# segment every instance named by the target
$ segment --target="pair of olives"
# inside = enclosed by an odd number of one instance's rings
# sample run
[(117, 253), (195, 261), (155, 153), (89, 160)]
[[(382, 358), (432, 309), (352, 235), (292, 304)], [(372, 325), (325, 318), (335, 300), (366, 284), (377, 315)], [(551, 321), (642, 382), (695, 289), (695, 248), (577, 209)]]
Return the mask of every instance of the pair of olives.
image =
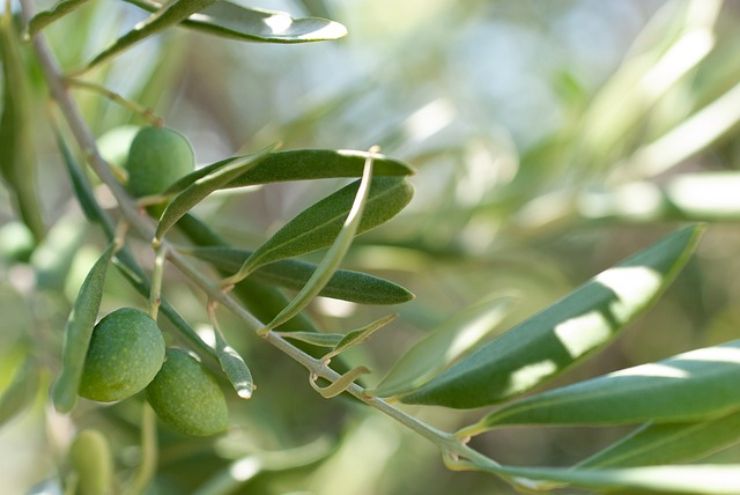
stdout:
[(197, 436), (205, 436), (215, 434), (225, 430), (228, 424), (228, 414), (224, 395), (213, 375), (204, 368), (202, 364), (187, 352), (176, 348), (166, 348), (162, 334), (155, 321), (142, 311), (131, 308), (121, 308), (107, 315), (95, 326), (85, 362), (79, 393), (83, 397), (102, 402), (123, 400), (145, 389), (148, 402), (163, 421), (182, 433)]

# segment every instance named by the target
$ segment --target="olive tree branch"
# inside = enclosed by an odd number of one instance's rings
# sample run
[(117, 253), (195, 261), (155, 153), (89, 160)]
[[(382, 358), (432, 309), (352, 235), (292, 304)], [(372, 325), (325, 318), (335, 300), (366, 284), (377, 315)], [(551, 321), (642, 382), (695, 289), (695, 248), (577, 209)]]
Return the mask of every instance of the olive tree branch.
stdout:
[[(134, 231), (144, 239), (154, 239), (155, 227), (151, 220), (144, 215), (115, 178), (108, 163), (101, 156), (97, 148), (95, 139), (65, 85), (65, 78), (43, 35), (39, 33), (32, 36), (32, 44), (52, 97), (56, 102), (78, 145), (83, 150), (86, 159), (98, 177), (110, 190), (117, 202), (122, 215)], [(500, 464), (471, 448), (451, 433), (440, 430), (403, 411), (382, 399), (368, 395), (360, 385), (352, 383), (344, 390), (371, 407), (392, 418), (432, 442), (450, 459), (465, 459), (481, 470), (494, 472), (510, 483), (521, 486)], [(223, 292), (218, 282), (214, 282), (190, 264), (187, 258), (174, 249), (167, 249), (167, 259), (182, 273), (202, 289), (211, 300), (217, 301), (238, 316), (255, 333), (265, 325), (244, 308), (231, 296)], [(273, 331), (261, 337), (282, 352), (305, 367), (311, 374), (335, 383), (343, 376), (328, 367), (319, 359), (314, 358), (296, 347)], [(28, 22), (35, 12), (34, 0), (20, 0), (24, 19)], [(163, 247), (169, 243), (163, 240)]]

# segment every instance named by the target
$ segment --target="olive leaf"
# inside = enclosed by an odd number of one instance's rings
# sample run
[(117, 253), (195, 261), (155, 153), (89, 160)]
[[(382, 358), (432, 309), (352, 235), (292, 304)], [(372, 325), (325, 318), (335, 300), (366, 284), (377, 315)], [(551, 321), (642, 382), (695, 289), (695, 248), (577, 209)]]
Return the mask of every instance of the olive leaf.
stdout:
[(665, 423), (661, 424), (647, 423), (618, 441), (579, 463), (578, 468), (603, 468), (666, 464), (696, 460), (740, 442), (740, 412), (734, 412), (720, 418), (696, 422)]
[[(356, 181), (330, 195), (306, 209), (291, 220), (256, 250), (252, 254), (242, 265), (232, 279), (240, 280), (258, 268), (273, 262), (318, 250), (331, 245), (342, 228), (343, 223), (350, 210), (359, 187), (360, 181)], [(357, 228), (356, 234), (364, 232), (391, 219), (411, 200), (413, 190), (410, 184), (402, 178), (392, 177), (373, 177), (365, 206), (364, 214)]]
[(346, 334), (336, 333), (306, 332), (297, 331), (293, 332), (281, 332), (280, 336), (289, 339), (307, 343), (316, 346), (320, 347), (335, 348), (344, 338)]
[[(369, 152), (350, 150), (304, 149), (300, 150), (277, 151), (269, 153), (252, 168), (229, 183), (226, 187), (240, 187), (278, 182), (332, 178), (361, 177), (364, 162)], [(380, 154), (375, 154), (374, 165), (374, 176), (403, 176), (412, 175), (415, 171), (408, 165)], [(233, 157), (201, 168), (182, 178), (169, 187), (164, 194), (173, 194), (179, 192), (198, 179), (213, 172), (233, 160), (241, 159), (243, 157)]]
[(334, 357), (347, 350), (364, 342), (377, 331), (390, 323), (396, 319), (398, 315), (392, 314), (380, 318), (364, 326), (349, 332), (336, 344), (332, 350), (322, 358), (326, 360)]
[(60, 412), (67, 413), (74, 407), (76, 400), (86, 356), (102, 297), (103, 288), (108, 267), (116, 245), (111, 244), (92, 267), (81, 287), (65, 327), (63, 347), (63, 365), (61, 373), (57, 380), (53, 385), (52, 396), (55, 408)]
[(211, 173), (196, 180), (187, 187), (170, 201), (163, 212), (156, 229), (155, 238), (162, 239), (168, 230), (191, 209), (213, 192), (219, 189), (232, 180), (256, 165), (269, 151), (265, 150), (254, 154), (234, 159)]
[(36, 149), (33, 136), (35, 131), (31, 113), (33, 107), (30, 82), (27, 77), (22, 58), (20, 41), (12, 21), (12, 13), (7, 9), (0, 17), (0, 62), (3, 78), (2, 113), (0, 117), (0, 173), (8, 185), (16, 210), (37, 241), (43, 238), (45, 230), (41, 205), (36, 187), (36, 163), (33, 151)]
[(91, 68), (121, 52), (138, 42), (164, 29), (177, 24), (191, 15), (212, 4), (215, 0), (174, 0), (158, 8), (150, 17), (138, 24), (131, 30), (119, 38), (110, 46), (94, 57), (87, 65), (87, 69)]
[(496, 295), (472, 305), (443, 323), (416, 344), (400, 358), (372, 392), (375, 395), (384, 397), (401, 394), (419, 387), (472, 348), (501, 324), (508, 313), (514, 298), (509, 295)]
[[(368, 198), (373, 176), (373, 157), (371, 153), (366, 160), (362, 178), (348, 214), (334, 241), (321, 261), (306, 283), (288, 305), (266, 325), (263, 331), (268, 331), (287, 321), (304, 309), (322, 290), (338, 268), (349, 249), (360, 225)], [(248, 259), (243, 265), (248, 267)]]
[(0, 427), (19, 413), (30, 404), (36, 395), (39, 378), (39, 366), (32, 358), (26, 357), (23, 363), (16, 372), (11, 382), (5, 389), (0, 396)]
[(557, 375), (575, 363), (581, 361), (613, 339), (617, 333), (650, 305), (669, 284), (688, 260), (696, 245), (702, 229), (695, 225), (673, 233), (652, 246), (627, 259), (618, 265), (603, 272), (550, 307), (530, 318), (473, 353), (416, 390), (401, 398), (405, 403), (432, 404), (460, 408), (471, 408), (495, 403), (528, 390)]
[(480, 469), (495, 473), (548, 482), (566, 483), (578, 487), (594, 489), (608, 489), (619, 488), (644, 491), (655, 493), (721, 495), (732, 495), (740, 493), (740, 465), (729, 464), (727, 465), (666, 465), (662, 466), (601, 469), (589, 469), (534, 467), (488, 466)]
[(249, 368), (244, 360), (234, 348), (228, 345), (220, 331), (221, 330), (215, 329), (215, 347), (217, 357), (222, 369), (240, 398), (247, 399), (251, 398), (254, 390), (253, 379)]
[(473, 425), (462, 429), (461, 435), (476, 434), (498, 426), (520, 424), (627, 424), (651, 421), (657, 423), (689, 421), (715, 417), (740, 409), (740, 398), (736, 386), (740, 377), (740, 339), (721, 345), (693, 350), (656, 363), (648, 363), (531, 396), (505, 405)]
[[(347, 34), (346, 28), (338, 22), (316, 17), (295, 18), (284, 12), (245, 7), (228, 1), (218, 0), (216, 2), (187, 17), (181, 24), (187, 27), (215, 35), (244, 41), (278, 43), (304, 43), (339, 39)], [(126, 0), (127, 2), (145, 10), (153, 12), (160, 8), (160, 4), (151, 0)]]
[(28, 26), (28, 31), (31, 37), (53, 22), (75, 10), (87, 2), (89, 0), (61, 0), (48, 10), (40, 12), (31, 19)]
[[(399, 304), (413, 299), (413, 294), (403, 287), (385, 279), (359, 272), (339, 269), (335, 272), (318, 295), (364, 304)], [(304, 286), (316, 269), (317, 265), (297, 260), (281, 260), (258, 268), (252, 275), (256, 279), (274, 285), (296, 290)], [(235, 272), (252, 253), (251, 251), (222, 246), (190, 248), (186, 253), (208, 262), (220, 270), (229, 273)]]

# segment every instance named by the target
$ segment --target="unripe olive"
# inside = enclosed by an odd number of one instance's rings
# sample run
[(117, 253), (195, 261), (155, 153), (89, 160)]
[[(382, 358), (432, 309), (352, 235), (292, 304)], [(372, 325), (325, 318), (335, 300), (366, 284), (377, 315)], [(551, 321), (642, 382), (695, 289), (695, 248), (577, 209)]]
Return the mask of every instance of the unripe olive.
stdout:
[(113, 494), (113, 460), (109, 445), (103, 434), (96, 430), (89, 429), (80, 432), (71, 445), (69, 455), (72, 466), (77, 473), (79, 482), (78, 490), (81, 495), (100, 495)]
[(81, 396), (98, 401), (107, 402), (125, 399), (141, 391), (152, 381), (162, 365), (165, 353), (165, 344), (162, 334), (155, 321), (142, 311), (131, 308), (121, 308), (107, 315), (95, 326), (86, 357), (79, 392)]
[(160, 127), (143, 127), (136, 135), (131, 144), (125, 167), (128, 173), (127, 189), (135, 197), (154, 195), (164, 192), (168, 187), (185, 175), (193, 171), (195, 167), (194, 151), (186, 137), (174, 130)]
[(224, 395), (214, 377), (193, 357), (185, 351), (168, 347), (165, 362), (156, 377), (147, 388), (147, 399), (160, 418), (179, 432), (195, 436), (208, 436), (224, 431), (228, 426), (228, 412)]

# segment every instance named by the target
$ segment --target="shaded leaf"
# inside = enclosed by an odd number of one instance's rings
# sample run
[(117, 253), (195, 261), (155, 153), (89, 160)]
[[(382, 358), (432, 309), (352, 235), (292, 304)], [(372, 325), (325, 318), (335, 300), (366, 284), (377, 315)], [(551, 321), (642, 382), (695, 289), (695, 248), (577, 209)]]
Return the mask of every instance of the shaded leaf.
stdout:
[(386, 397), (407, 392), (422, 385), (473, 347), (499, 326), (506, 316), (513, 301), (513, 297), (505, 295), (489, 298), (471, 306), (433, 330), (423, 339), (418, 342), (397, 361), (388, 373), (372, 392), (374, 395)]
[(614, 267), (603, 272), (550, 307), (530, 318), (479, 349), (418, 389), (402, 398), (407, 403), (432, 404), (460, 408), (476, 407), (494, 403), (526, 391), (558, 374), (611, 341), (619, 331), (650, 305), (669, 284), (687, 261), (698, 241), (701, 228), (694, 226), (679, 230)]
[(102, 297), (104, 283), (108, 266), (114, 251), (114, 246), (112, 243), (101, 256), (91, 269), (83, 283), (66, 324), (63, 346), (63, 365), (61, 373), (53, 387), (52, 396), (55, 408), (60, 412), (65, 413), (71, 411), (75, 404), (86, 356)]
[(740, 396), (737, 392), (737, 384), (740, 379), (740, 340), (721, 345), (693, 350), (656, 363), (651, 363), (629, 368), (564, 387), (548, 391), (505, 405), (464, 431), (474, 434), (501, 425), (528, 424), (626, 424), (650, 421), (657, 423), (697, 420), (719, 416), (740, 408)]
[(34, 155), (35, 146), (33, 136), (35, 131), (31, 113), (32, 105), (31, 87), (23, 64), (20, 41), (12, 21), (12, 15), (10, 10), (0, 14), (0, 63), (2, 67), (3, 85), (3, 103), (0, 118), (0, 173), (8, 185), (12, 196), (14, 206), (22, 220), (33, 234), (36, 241), (42, 239), (45, 231), (42, 214), (42, 210), (36, 183), (36, 163)]
[[(300, 43), (333, 40), (344, 37), (348, 32), (343, 25), (334, 21), (317, 17), (295, 18), (284, 12), (245, 7), (225, 0), (218, 0), (188, 17), (181, 25), (219, 36), (253, 42), (286, 43)], [(148, 0), (125, 0), (151, 13), (159, 8), (158, 3)]]
[(580, 463), (579, 468), (602, 468), (656, 465), (695, 460), (738, 443), (740, 439), (740, 411), (719, 418), (700, 422), (655, 424), (651, 423), (642, 426), (635, 431)]
[[(358, 177), (362, 176), (363, 164), (369, 152), (350, 150), (337, 150), (305, 149), (274, 152), (268, 154), (254, 167), (232, 181), (225, 187), (240, 187), (278, 182), (332, 178)], [(415, 172), (409, 165), (376, 153), (374, 160), (374, 176), (402, 176), (411, 175)], [(179, 180), (168, 189), (166, 194), (178, 192), (187, 185), (221, 167), (227, 162), (243, 157), (236, 157), (220, 161), (197, 170)]]
[(39, 12), (30, 20), (28, 28), (29, 34), (32, 36), (53, 22), (73, 11), (88, 1), (89, 0), (61, 0), (50, 9), (46, 11)]
[(188, 186), (168, 203), (161, 217), (156, 229), (155, 238), (162, 239), (168, 230), (186, 213), (213, 192), (219, 189), (232, 180), (256, 165), (263, 158), (267, 151), (239, 158), (229, 162), (211, 173), (196, 180)]
[[(364, 304), (399, 304), (413, 299), (413, 294), (406, 289), (390, 281), (364, 273), (340, 269), (335, 272), (319, 295)], [(266, 283), (297, 290), (304, 286), (316, 268), (315, 264), (294, 260), (283, 260), (260, 267), (253, 273), (253, 277)], [(229, 247), (211, 247), (192, 248), (189, 253), (211, 264), (218, 269), (228, 273), (236, 272), (252, 252)]]
[(194, 13), (199, 11), (212, 4), (215, 0), (175, 0), (158, 8), (150, 17), (138, 24), (131, 30), (118, 39), (110, 46), (94, 57), (87, 67), (89, 69), (114, 56), (138, 42), (164, 29), (177, 24)]
[(249, 368), (242, 357), (238, 353), (235, 349), (227, 344), (220, 332), (217, 328), (215, 332), (216, 354), (221, 367), (240, 398), (248, 399), (252, 396), (254, 388), (253, 379)]
[(362, 344), (364, 342), (377, 331), (390, 323), (397, 318), (397, 314), (391, 314), (380, 318), (364, 326), (352, 331), (348, 332), (323, 359), (328, 359), (338, 355), (352, 347)]
[(296, 340), (317, 346), (322, 347), (334, 348), (341, 342), (345, 335), (340, 333), (300, 332), (302, 331), (297, 331), (293, 332), (281, 332), (280, 335), (285, 338), (293, 340)]
[[(370, 154), (366, 160), (363, 175), (350, 209), (335, 239), (317, 267), (306, 283), (286, 307), (265, 326), (265, 330), (272, 329), (287, 321), (304, 309), (321, 291), (335, 273), (349, 249), (360, 225), (369, 195), (373, 174), (373, 158)], [(242, 266), (248, 266), (247, 260)]]
[(10, 385), (4, 390), (0, 396), (0, 427), (19, 413), (30, 404), (36, 395), (39, 378), (38, 369), (38, 364), (31, 359), (26, 357), (24, 362), (16, 372)]
[[(255, 251), (245, 262), (239, 271), (241, 275), (249, 274), (261, 266), (284, 259), (311, 252), (331, 245), (338, 234), (351, 207), (359, 186), (358, 181), (348, 185), (311, 206), (296, 216)], [(357, 229), (358, 234), (366, 231), (391, 219), (411, 200), (413, 190), (410, 184), (402, 178), (390, 177), (374, 177), (371, 184), (362, 219)]]

